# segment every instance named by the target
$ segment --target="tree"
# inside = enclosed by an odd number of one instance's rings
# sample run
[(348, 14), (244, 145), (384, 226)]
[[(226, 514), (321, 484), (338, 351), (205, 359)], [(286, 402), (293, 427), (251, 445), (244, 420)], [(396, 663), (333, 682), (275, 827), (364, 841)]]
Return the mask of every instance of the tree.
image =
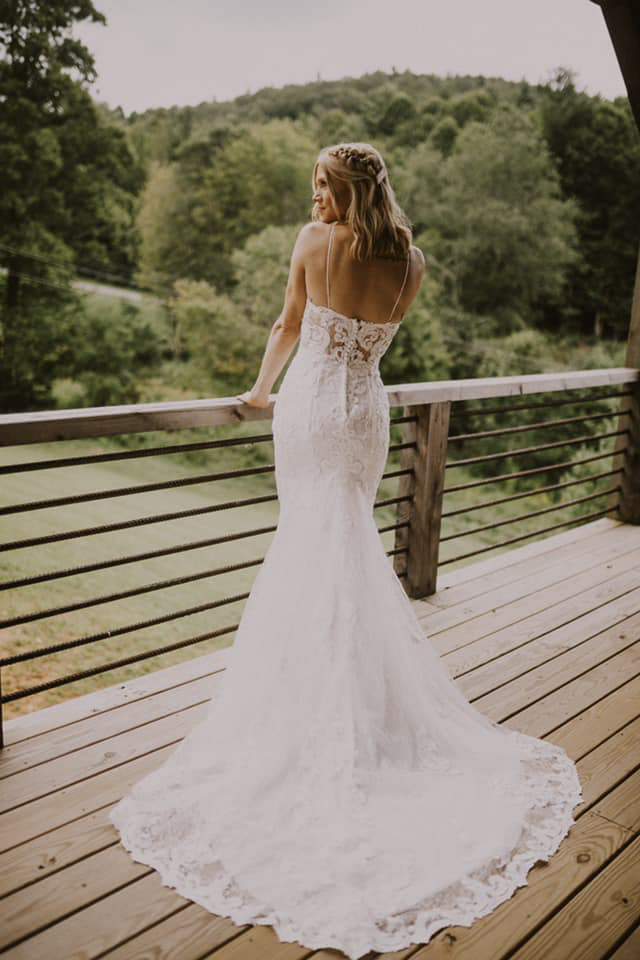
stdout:
[(247, 320), (240, 314), (227, 294), (219, 294), (207, 281), (177, 280), (168, 306), (173, 318), (177, 346), (188, 362), (190, 386), (207, 392), (226, 393), (248, 389), (255, 379), (268, 335), (268, 329)]
[(49, 358), (64, 348), (58, 336), (65, 330), (64, 311), (75, 303), (67, 284), (73, 273), (76, 257), (83, 264), (120, 273), (130, 272), (135, 254), (135, 238), (132, 232), (134, 199), (142, 177), (129, 152), (124, 131), (108, 124), (96, 110), (83, 84), (95, 79), (94, 61), (88, 49), (70, 34), (74, 23), (86, 20), (103, 24), (105, 20), (89, 0), (15, 0), (0, 7), (0, 163), (3, 173), (3, 189), (0, 195), (0, 247), (8, 269), (1, 312), (2, 350), (0, 357), (1, 409), (26, 409), (47, 400), (53, 371)]
[(68, 339), (69, 347), (66, 357), (57, 362), (55, 370), (57, 378), (66, 375), (80, 387), (80, 393), (73, 397), (74, 405), (101, 406), (116, 403), (131, 403), (139, 401), (141, 374), (156, 365), (160, 358), (161, 342), (149, 322), (144, 319), (138, 306), (126, 301), (101, 297), (96, 305), (89, 310), (82, 304), (75, 314)]
[(185, 144), (170, 171), (158, 167), (142, 202), (139, 221), (142, 239), (141, 276), (148, 279), (157, 276), (156, 290), (164, 292), (178, 279), (204, 280), (220, 291), (230, 291), (234, 284), (233, 251), (244, 244), (247, 238), (271, 224), (294, 224), (308, 218), (311, 206), (311, 173), (317, 150), (310, 134), (290, 120), (272, 120), (265, 124), (247, 126), (234, 131), (224, 126)]
[(626, 97), (609, 102), (576, 90), (574, 74), (566, 70), (559, 70), (543, 91), (540, 112), (544, 133), (558, 166), (563, 193), (575, 200), (578, 210), (576, 224), (579, 238), (580, 256), (569, 272), (566, 302), (549, 315), (549, 323), (554, 326), (559, 323), (583, 333), (624, 338), (627, 332), (636, 260), (640, 217), (640, 140)]
[(380, 366), (382, 378), (387, 383), (423, 382), (432, 380), (447, 379), (451, 374), (451, 359), (444, 338), (439, 306), (438, 281), (428, 272), (407, 316), (402, 322), (394, 338), (392, 346), (383, 357)]
[(233, 300), (244, 317), (252, 322), (268, 327), (277, 319), (283, 307), (291, 257), (296, 238), (304, 223), (300, 222), (290, 226), (269, 226), (248, 238), (243, 247), (233, 252), (231, 257), (236, 285), (233, 291)]
[(488, 123), (470, 122), (459, 132), (453, 153), (443, 164), (438, 177), (439, 185), (430, 201), (430, 213), (423, 213), (435, 240), (434, 253), (453, 273), (461, 306), (467, 311), (495, 316), (499, 331), (506, 333), (536, 319), (541, 302), (560, 298), (567, 269), (575, 258), (575, 203), (562, 198), (558, 175), (543, 138), (531, 119), (504, 105), (495, 112)]

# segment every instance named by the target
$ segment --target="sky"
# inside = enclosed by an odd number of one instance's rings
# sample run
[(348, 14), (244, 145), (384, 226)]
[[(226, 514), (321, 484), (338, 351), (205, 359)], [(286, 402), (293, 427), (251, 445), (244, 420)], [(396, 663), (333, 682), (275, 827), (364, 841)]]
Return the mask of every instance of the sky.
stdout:
[(107, 17), (107, 26), (85, 23), (77, 25), (73, 33), (85, 42), (95, 57), (99, 80), (90, 88), (94, 98), (129, 113), (153, 107), (196, 105), (204, 101), (225, 100), (269, 86), (356, 77), (374, 71), (408, 70), (419, 73), (497, 76), (516, 81), (545, 82), (559, 66), (575, 71), (577, 88), (609, 98), (627, 94), (600, 7), (589, 0), (319, 0), (96, 0), (93, 5)]

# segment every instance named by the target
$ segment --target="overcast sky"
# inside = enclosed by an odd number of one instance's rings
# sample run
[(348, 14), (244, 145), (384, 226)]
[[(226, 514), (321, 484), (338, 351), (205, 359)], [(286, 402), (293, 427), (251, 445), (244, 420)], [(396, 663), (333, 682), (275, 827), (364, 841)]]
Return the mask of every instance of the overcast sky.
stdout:
[(152, 107), (195, 104), (205, 101), (227, 99), (268, 86), (355, 77), (374, 70), (408, 69), (416, 73), (499, 76), (511, 80), (546, 81), (557, 65), (576, 71), (578, 87), (611, 99), (626, 92), (600, 7), (589, 0), (321, 0), (94, 0), (95, 7), (107, 17), (107, 26), (82, 24), (75, 31), (94, 54), (99, 77), (91, 91), (95, 98), (130, 113)]

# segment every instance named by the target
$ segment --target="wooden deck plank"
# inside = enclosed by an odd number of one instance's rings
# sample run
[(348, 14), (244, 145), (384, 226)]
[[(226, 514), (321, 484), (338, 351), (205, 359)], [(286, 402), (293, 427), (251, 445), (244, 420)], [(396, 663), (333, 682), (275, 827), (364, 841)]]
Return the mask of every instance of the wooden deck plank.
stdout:
[(454, 570), (443, 570), (438, 577), (438, 596), (439, 602), (447, 603), (447, 596), (455, 587), (485, 580), (498, 571), (509, 571), (517, 564), (535, 563), (535, 558), (552, 553), (567, 546), (574, 548), (577, 553), (587, 542), (603, 533), (633, 526), (609, 517), (604, 517), (595, 521), (577, 526), (492, 555), (487, 557), (470, 561)]
[(583, 756), (582, 744), (588, 738), (595, 748), (638, 716), (640, 709), (640, 675), (618, 687), (572, 718), (553, 730), (548, 739), (561, 746), (573, 757)]
[(638, 767), (638, 751), (640, 747), (640, 718), (636, 718), (631, 724), (619, 731), (607, 740), (575, 761), (583, 789), (583, 800), (576, 808), (576, 812), (593, 807), (616, 785), (628, 777)]
[(88, 718), (92, 718), (136, 700), (143, 700), (161, 691), (170, 689), (225, 669), (232, 650), (226, 648), (206, 655), (194, 657), (178, 664), (151, 672), (139, 677), (41, 709), (7, 721), (4, 725), (7, 744), (14, 744), (32, 737), (42, 736), (47, 738), (54, 729)]
[[(549, 730), (550, 725), (559, 726), (640, 673), (640, 642), (614, 656), (578, 677), (568, 681), (559, 688), (514, 713), (513, 718), (517, 718), (518, 729), (536, 736), (541, 735), (536, 731)], [(482, 709), (490, 716), (496, 712), (490, 704), (488, 710)], [(512, 726), (512, 716), (506, 718), (507, 726)]]
[[(51, 808), (57, 805), (56, 790), (73, 791), (74, 784), (85, 784), (80, 794), (90, 796), (96, 790), (102, 799), (101, 805), (118, 798), (111, 792), (105, 797), (103, 790), (92, 782), (96, 776), (129, 764), (141, 754), (151, 754), (158, 764), (162, 761), (160, 752), (176, 744), (207, 710), (207, 703), (151, 723), (144, 728), (145, 738), (141, 743), (139, 730), (134, 729), (112, 738), (107, 751), (102, 743), (41, 766), (37, 780), (28, 770), (5, 781), (2, 797), (4, 815), (0, 817), (0, 851), (30, 838), (23, 833), (26, 824), (30, 824), (36, 835), (42, 832), (41, 824), (43, 820), (57, 826), (73, 818), (59, 812), (55, 816)], [(640, 672), (640, 643), (551, 692), (530, 706), (525, 699), (515, 715), (518, 729), (536, 736), (543, 736), (623, 683), (636, 672)], [(483, 711), (497, 720), (502, 720), (499, 704), (494, 701)], [(41, 809), (48, 811), (44, 816), (37, 816)], [(24, 808), (17, 804), (28, 804)]]
[(219, 917), (210, 913), (198, 905), (191, 902), (185, 907), (180, 908), (154, 926), (150, 928), (121, 945), (116, 946), (103, 955), (110, 960), (181, 960), (201, 960), (218, 947), (239, 936), (245, 931), (252, 929), (250, 925), (236, 925), (228, 917)]
[[(558, 689), (571, 679), (625, 652), (632, 651), (638, 644), (640, 614), (636, 614), (627, 621), (616, 625), (543, 659), (544, 651), (538, 658), (534, 647), (529, 657), (523, 657), (523, 672), (513, 678), (505, 677), (510, 672), (514, 672), (512, 657), (505, 666), (500, 658), (495, 663), (498, 686), (486, 693), (482, 693), (491, 682), (489, 671), (485, 671), (478, 684), (473, 674), (466, 674), (458, 679), (458, 683), (467, 697), (473, 701), (476, 707), (486, 713), (497, 709), (501, 717), (509, 716), (521, 709), (523, 699), (531, 704), (542, 696)], [(537, 660), (542, 661), (527, 669), (527, 661)], [(571, 639), (577, 640), (575, 633)]]
[[(0, 896), (40, 878), (108, 845), (113, 841), (112, 827), (107, 816), (110, 804), (28, 841), (0, 855)], [(640, 676), (614, 691), (586, 711), (555, 730), (548, 739), (564, 748), (575, 762), (598, 747), (637, 717), (640, 709)], [(618, 822), (626, 823), (617, 816)]]
[[(36, 742), (39, 735), (47, 744), (39, 747), (41, 755), (47, 755), (56, 741), (52, 734), (54, 727), (69, 727), (67, 734), (71, 744), (74, 724), (93, 720), (97, 714), (114, 710), (118, 707), (136, 700), (143, 701), (140, 705), (144, 710), (144, 701), (163, 689), (168, 694), (181, 684), (197, 682), (203, 676), (212, 676), (212, 668), (222, 672), (232, 652), (226, 649), (164, 670), (155, 671), (140, 678), (53, 706), (6, 723), (8, 745), (3, 756), (5, 760), (14, 756), (27, 756), (29, 748), (24, 740), (33, 739), (33, 757), (39, 756)], [(468, 609), (461, 604), (422, 618), (431, 636), (431, 625), (438, 625), (438, 633), (443, 622), (439, 618), (442, 613), (449, 617), (457, 611), (454, 623), (460, 622), (488, 608), (508, 605), (508, 600), (486, 590), (478, 599), (478, 605)], [(629, 528), (634, 534), (633, 545), (629, 553), (634, 556), (620, 555), (620, 544), (610, 543), (608, 549), (598, 558), (597, 554), (589, 554), (590, 565), (588, 572), (592, 577), (594, 569), (601, 578), (605, 559), (614, 558), (612, 570), (625, 569), (629, 564), (640, 563), (640, 551), (635, 545), (640, 538), (632, 528), (622, 527), (625, 534)], [(556, 563), (547, 562), (542, 571), (555, 584), (556, 574), (567, 569), (565, 562)], [(519, 599), (523, 590), (527, 590), (526, 596), (530, 597), (532, 579), (525, 577), (517, 581), (520, 586), (514, 598)], [(11, 765), (3, 764), (3, 775), (11, 771)], [(562, 579), (573, 583), (576, 575), (572, 574)], [(513, 618), (509, 614), (508, 621), (521, 615), (519, 610), (514, 610)], [(613, 535), (614, 531), (605, 531), (600, 538)], [(584, 562), (585, 553), (581, 552), (579, 561)], [(16, 748), (23, 744), (24, 753)], [(582, 588), (589, 587), (591, 579)], [(608, 580), (613, 576), (610, 569)], [(506, 589), (501, 582), (500, 590)], [(51, 725), (45, 728), (44, 721)], [(495, 630), (495, 622), (490, 629)]]
[(530, 609), (530, 604), (517, 602), (509, 605), (498, 613), (484, 615), (436, 636), (432, 642), (441, 655), (450, 655), (455, 651), (459, 651), (459, 658), (465, 669), (470, 669), (487, 659), (506, 652), (577, 618), (600, 610), (603, 617), (608, 617), (608, 610), (624, 603), (633, 612), (640, 610), (640, 591), (637, 569), (635, 563), (632, 569), (598, 585), (591, 584), (578, 593), (547, 604), (543, 590), (540, 597), (540, 606), (536, 609)]
[(2, 763), (0, 767), (0, 780), (81, 749), (107, 741), (111, 738), (132, 729), (138, 729), (142, 738), (145, 734), (143, 727), (162, 718), (168, 717), (190, 707), (209, 702), (224, 671), (218, 672), (159, 692), (140, 700), (134, 700), (119, 708), (110, 710), (101, 715), (99, 723), (94, 716), (82, 719), (53, 730), (48, 737), (42, 735), (7, 745), (2, 752)]
[(606, 549), (594, 549), (577, 557), (560, 558), (552, 557), (539, 569), (505, 581), (504, 573), (494, 585), (487, 584), (484, 590), (471, 598), (463, 599), (444, 608), (421, 610), (422, 601), (415, 601), (418, 617), (426, 632), (433, 636), (453, 626), (459, 626), (485, 615), (493, 614), (492, 628), (511, 624), (509, 605), (519, 603), (524, 615), (549, 603), (555, 603), (609, 580), (618, 574), (639, 566), (640, 537), (634, 537), (624, 548), (612, 538)]
[(233, 940), (214, 950), (211, 955), (217, 960), (258, 960), (306, 960), (314, 954), (313, 950), (303, 946), (295, 941), (283, 942), (279, 940), (272, 927), (266, 926), (254, 926)]
[(600, 960), (633, 925), (640, 917), (640, 871), (638, 867), (640, 856), (640, 836), (632, 841), (585, 887), (581, 890), (513, 955), (513, 960), (564, 960), (568, 957), (578, 957), (582, 960)]
[(31, 937), (4, 952), (4, 956), (12, 960), (49, 960), (72, 957), (76, 960), (90, 960), (99, 956), (113, 945), (124, 941), (164, 918), (171, 911), (190, 902), (172, 889), (162, 885), (158, 873), (152, 871), (137, 881), (133, 881), (110, 895), (95, 902)]
[[(103, 890), (102, 881), (93, 879), (108, 875), (111, 889), (121, 888), (131, 877), (131, 872), (138, 870), (143, 878), (153, 871), (132, 861), (124, 849), (119, 844), (99, 851), (94, 857), (85, 857), (75, 864), (68, 883), (61, 887), (58, 872), (44, 880), (29, 885), (3, 901), (4, 910), (12, 929), (6, 934), (13, 940), (19, 935), (26, 935), (24, 925), (34, 921), (34, 916), (28, 905), (35, 901), (39, 906), (38, 925), (42, 924), (42, 914), (51, 922), (57, 909), (62, 919), (70, 903), (87, 902), (95, 898), (97, 890)], [(585, 786), (585, 801), (576, 810), (576, 820), (595, 802), (600, 801), (598, 817), (611, 825), (627, 837), (631, 829), (618, 821), (623, 818), (637, 818), (640, 799), (637, 776), (635, 781), (623, 782), (636, 762), (640, 730), (640, 717), (636, 722), (636, 734), (634, 739), (620, 732), (613, 737), (606, 749), (601, 745), (577, 763), (581, 780)], [(117, 839), (115, 829), (111, 826), (112, 836)], [(66, 867), (65, 876), (71, 868)], [(84, 899), (79, 898), (79, 889)]]
[[(630, 868), (639, 829), (640, 668), (640, 528), (604, 519), (441, 574), (436, 597), (413, 602), (428, 635), (453, 646), (441, 652), (451, 673), (479, 709), (512, 728), (561, 744), (577, 763), (585, 798), (574, 812), (575, 824), (550, 862), (538, 864), (511, 899), (468, 928), (448, 928), (426, 945), (380, 956), (380, 960), (403, 960), (408, 957), (535, 960), (568, 960), (567, 956), (550, 952), (548, 944), (565, 941), (582, 960), (583, 935), (591, 951), (586, 960), (630, 960), (625, 954), (637, 944), (637, 879)], [(336, 960), (343, 955), (331, 950), (312, 951), (298, 944), (281, 944), (270, 927), (236, 927), (228, 918), (216, 917), (159, 883), (157, 872), (132, 860), (120, 844), (107, 812), (135, 782), (162, 763), (207, 707), (232, 651), (228, 648), (9, 722), (9, 747), (0, 757), (3, 796), (9, 791), (8, 809), (0, 817), (0, 893), (8, 922), (4, 943), (24, 937), (5, 953), (14, 960), (65, 957), (174, 960), (261, 960), (305, 958)], [(613, 929), (606, 929), (606, 902), (621, 888), (636, 900), (614, 909)], [(593, 910), (594, 938), (588, 940), (587, 910)], [(500, 630), (510, 635), (501, 651)]]
[(38, 800), (0, 815), (0, 853), (40, 836), (104, 806), (118, 801), (134, 784), (160, 765), (167, 758), (174, 748), (172, 744), (150, 753), (145, 753), (131, 761), (108, 770), (96, 777), (90, 777), (63, 789), (49, 794)]
[(640, 955), (640, 926), (637, 926), (611, 956), (609, 960), (637, 960)]
[[(415, 954), (413, 960), (496, 960), (516, 950), (529, 930), (540, 925), (558, 909), (566, 899), (590, 881), (630, 840), (630, 832), (611, 820), (605, 820), (592, 810), (576, 816), (576, 821), (556, 852), (548, 862), (536, 864), (528, 874), (526, 885), (518, 888), (510, 899), (502, 903), (491, 913), (477, 920), (470, 926), (451, 926), (439, 933)], [(609, 804), (614, 812), (617, 804), (633, 803), (637, 816), (640, 805), (640, 773), (636, 773), (611, 792), (603, 802), (602, 810)]]
[[(498, 662), (500, 666), (500, 687), (504, 686), (535, 669), (551, 663), (566, 653), (576, 650), (586, 654), (594, 642), (608, 643), (617, 640), (623, 645), (640, 636), (640, 613), (635, 610), (635, 601), (629, 601), (625, 599), (612, 610), (609, 606), (579, 617), (499, 656), (496, 660), (481, 664), (466, 673), (463, 663), (457, 663), (455, 657), (444, 659), (450, 671), (454, 673), (468, 698), (490, 695), (490, 681)], [(600, 660), (607, 659), (604, 653)]]
[(102, 807), (61, 826), (16, 846), (0, 854), (0, 898), (60, 871), (70, 865), (113, 844), (113, 826), (108, 818), (108, 812), (116, 804), (112, 804)]
[(2, 793), (0, 797), (0, 812), (4, 812), (99, 774), (137, 756), (170, 744), (177, 745), (206, 712), (207, 703), (190, 706), (174, 714), (158, 719), (141, 729), (137, 727), (115, 735), (110, 739), (56, 758), (36, 768), (38, 776), (33, 776), (30, 770), (16, 773), (2, 782)]
[(472, 576), (467, 580), (445, 589), (440, 582), (435, 594), (416, 600), (418, 616), (447, 615), (448, 609), (481, 603), (485, 593), (506, 587), (517, 595), (534, 592), (533, 583), (539, 583), (543, 587), (555, 581), (581, 572), (593, 566), (600, 556), (603, 563), (637, 548), (640, 544), (640, 532), (629, 524), (602, 532), (598, 535), (578, 544), (571, 543), (553, 549), (530, 560), (519, 559), (517, 553), (508, 567), (499, 569), (483, 577)]
[[(155, 903), (157, 891), (154, 885), (148, 886), (143, 882), (154, 872), (133, 863), (123, 849), (118, 846), (102, 852), (95, 858), (88, 858), (81, 860), (74, 880), (76, 887), (84, 880), (88, 885), (87, 901), (101, 888), (99, 882), (92, 884), (92, 877), (110, 872), (110, 881), (116, 892), (103, 898), (108, 902), (113, 897), (118, 897), (124, 883), (129, 875), (128, 870), (136, 867), (142, 871), (142, 877), (135, 883), (130, 883), (126, 888), (130, 893), (130, 914), (120, 918), (114, 932), (118, 937), (123, 926), (131, 937), (136, 916), (143, 920), (142, 932), (148, 928), (145, 922), (144, 897), (149, 896)], [(612, 850), (624, 844), (630, 835), (629, 829), (615, 822), (614, 818), (620, 810), (629, 810), (634, 818), (640, 817), (640, 773), (635, 774), (609, 793), (602, 801), (599, 814), (592, 813), (590, 830), (593, 835), (593, 847), (589, 860), (583, 861), (593, 870), (610, 855)], [(79, 907), (77, 895), (68, 898), (56, 891), (57, 873), (49, 881), (29, 886), (14, 899), (8, 897), (2, 906), (9, 907), (5, 914), (11, 919), (15, 914), (21, 918), (20, 906), (27, 912), (30, 899), (41, 907), (46, 904), (49, 910), (48, 920), (57, 906), (61, 913), (61, 919), (52, 930), (62, 925), (66, 926), (65, 941), (70, 949), (75, 947), (74, 936), (85, 936), (77, 920), (78, 913), (64, 919), (65, 903), (74, 902)], [(576, 888), (584, 882), (586, 867), (581, 860), (576, 860), (577, 865), (574, 879)], [(101, 929), (98, 943), (101, 950), (106, 949), (106, 931)], [(549, 886), (540, 898), (540, 904), (549, 904)], [(576, 825), (572, 826), (569, 837), (573, 836), (582, 815), (578, 812)], [(105, 902), (104, 914), (110, 915), (113, 909), (109, 903)], [(42, 940), (50, 931), (44, 931), (31, 939)], [(176, 902), (167, 901), (168, 912), (176, 908)], [(563, 856), (571, 858), (577, 848), (573, 848)], [(56, 931), (54, 943), (60, 942), (60, 936)], [(585, 841), (583, 836), (579, 850), (584, 850)], [(39, 948), (35, 948), (34, 957), (40, 956)], [(225, 929), (223, 940), (228, 937), (230, 931)], [(564, 843), (556, 855), (557, 856), (564, 850)], [(176, 894), (176, 899), (185, 902), (183, 898)], [(39, 887), (43, 892), (34, 896)], [(108, 856), (113, 861), (106, 865)], [(37, 920), (41, 921), (42, 909)], [(606, 817), (607, 812), (612, 815), (610, 819)], [(115, 940), (113, 945), (118, 945), (120, 941)], [(196, 918), (194, 922), (199, 925), (200, 921)], [(114, 873), (114, 865), (119, 869)], [(568, 874), (565, 868), (563, 876)], [(13, 957), (13, 950), (8, 954)]]
[(66, 867), (63, 874), (64, 883), (60, 883), (61, 876), (58, 872), (6, 897), (2, 902), (2, 926), (0, 930), (0, 951), (33, 933), (35, 920), (38, 929), (42, 929), (101, 898), (139, 878), (154, 873), (153, 868), (134, 861), (121, 845), (116, 844)]

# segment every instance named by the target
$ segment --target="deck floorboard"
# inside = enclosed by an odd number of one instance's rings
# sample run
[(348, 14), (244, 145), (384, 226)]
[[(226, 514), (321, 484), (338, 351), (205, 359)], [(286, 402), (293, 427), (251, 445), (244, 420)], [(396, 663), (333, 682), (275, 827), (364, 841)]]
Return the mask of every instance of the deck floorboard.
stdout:
[[(576, 762), (584, 788), (584, 802), (574, 812), (576, 822), (550, 862), (533, 866), (526, 884), (490, 914), (468, 927), (448, 927), (429, 941), (392, 954), (371, 954), (389, 960), (626, 960), (640, 955), (640, 528), (605, 518), (441, 574), (436, 595), (412, 602), (423, 627), (466, 696), (485, 714), (509, 727), (562, 745)], [(217, 917), (163, 885), (155, 871), (130, 859), (108, 817), (109, 810), (136, 781), (161, 764), (207, 709), (229, 659), (229, 648), (11, 720), (5, 727), (6, 746), (0, 754), (0, 954), (12, 960), (149, 960), (340, 960), (342, 953), (280, 942), (270, 926), (235, 925), (228, 917)]]

